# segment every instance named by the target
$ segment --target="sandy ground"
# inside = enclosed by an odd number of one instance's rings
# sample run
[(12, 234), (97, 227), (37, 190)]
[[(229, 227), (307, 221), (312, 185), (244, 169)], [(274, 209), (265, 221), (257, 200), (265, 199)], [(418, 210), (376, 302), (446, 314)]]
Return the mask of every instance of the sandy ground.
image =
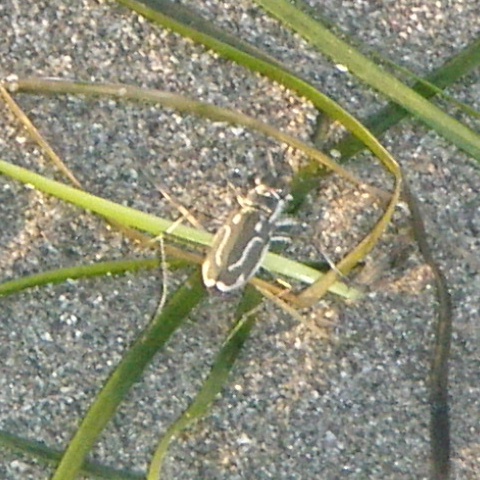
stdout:
[[(174, 444), (165, 468), (165, 479), (422, 479), (428, 477), (428, 409), (426, 382), (432, 348), (434, 301), (430, 275), (413, 245), (398, 266), (387, 267), (365, 298), (351, 306), (329, 295), (310, 315), (314, 321), (325, 317), (338, 323), (326, 342), (270, 304), (266, 306), (226, 389), (207, 418)], [(16, 98), (54, 148), (92, 193), (167, 218), (177, 215), (156, 189), (160, 184), (191, 210), (213, 231), (235, 200), (228, 181), (244, 191), (251, 175), (264, 171), (269, 150), (281, 174), (288, 175), (297, 157), (256, 133), (192, 117), (184, 117), (165, 109), (117, 101), (20, 95)], [(315, 109), (294, 94), (216, 56), (188, 40), (153, 25), (112, 2), (86, 0), (79, 2), (5, 0), (0, 6), (0, 75), (31, 75), (134, 84), (171, 91), (248, 113), (307, 140), (315, 123)], [(154, 311), (160, 290), (158, 274), (149, 273), (77, 282), (30, 291), (3, 299), (0, 305), (0, 428), (58, 447), (66, 444), (99, 388)], [(480, 479), (480, 399), (479, 306), (480, 177), (474, 161), (417, 122), (408, 120), (388, 133), (384, 143), (406, 169), (414, 191), (418, 194), (436, 256), (448, 278), (456, 309), (451, 364), (451, 414), (455, 479)], [(194, 395), (229, 327), (236, 298), (207, 300), (149, 368), (142, 383), (137, 384), (94, 451), (95, 458), (117, 467), (145, 469), (158, 438)], [(105, 221), (0, 176), (0, 279), (6, 280), (52, 268), (140, 254), (122, 236), (106, 227)], [(477, 0), (424, 2), (402, 0), (395, 2), (315, 2), (341, 30), (421, 76), (473, 41), (480, 28)], [(375, 112), (384, 101), (345, 74), (249, 1), (191, 1), (185, 3), (198, 8), (204, 16), (275, 56), (359, 117)], [(368, 199), (334, 176), (326, 180), (301, 213), (302, 226), (287, 254), (297, 259), (321, 259), (320, 249), (335, 259), (348, 250), (373, 221), (375, 212)], [(1, 112), (0, 158), (61, 179), (2, 105)], [(1, 479), (45, 479), (51, 470), (25, 457), (2, 451)], [(384, 254), (387, 259), (405, 238), (406, 214), (400, 210), (396, 221), (367, 263), (372, 266)], [(447, 93), (479, 110), (480, 84), (478, 72)], [(385, 182), (385, 177), (368, 155), (350, 168), (369, 181)], [(171, 274), (172, 287), (183, 276)]]

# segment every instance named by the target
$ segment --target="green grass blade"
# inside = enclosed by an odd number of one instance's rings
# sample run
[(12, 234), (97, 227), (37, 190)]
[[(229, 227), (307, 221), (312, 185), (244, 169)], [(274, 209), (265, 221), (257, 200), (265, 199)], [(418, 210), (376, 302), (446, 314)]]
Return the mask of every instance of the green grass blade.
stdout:
[[(148, 214), (139, 211), (129, 207), (122, 206), (113, 202), (85, 192), (37, 174), (28, 170), (0, 160), (0, 172), (24, 183), (33, 185), (36, 189), (78, 206), (88, 211), (92, 211), (125, 226), (133, 227), (156, 236), (170, 228), (173, 222)], [(191, 242), (207, 245), (211, 242), (211, 234), (182, 225), (175, 228), (175, 236)]]
[[(480, 66), (480, 39), (478, 39), (439, 68), (425, 77), (425, 81), (419, 80), (412, 86), (413, 90), (426, 98), (430, 98), (435, 95), (441, 90), (453, 84), (461, 77), (468, 74)], [(328, 173), (325, 169), (315, 163), (311, 162), (299, 170), (293, 179), (291, 189), (294, 200), (291, 206), (292, 212), (296, 210), (302, 203), (307, 194), (317, 186), (319, 177)], [(392, 127), (410, 115), (408, 111), (391, 101), (388, 105), (362, 122), (368, 130), (378, 137)], [(346, 162), (359, 152), (365, 149), (365, 144), (350, 133), (328, 147), (339, 152), (341, 164)], [(429, 84), (435, 85), (435, 90)]]
[(169, 0), (145, 0), (141, 1), (129, 0), (117, 0), (117, 2), (133, 10), (147, 18), (168, 28), (194, 40), (199, 43), (211, 46), (212, 49), (216, 51), (221, 55), (227, 56), (232, 53), (229, 47), (234, 47), (234, 50), (242, 51), (246, 53), (250, 56), (281, 67), (281, 63), (261, 50), (231, 34), (219, 28), (209, 21), (202, 18), (199, 12)]
[[(0, 429), (0, 445), (6, 449), (35, 457), (38, 461), (53, 464), (57, 464), (60, 460), (63, 454), (61, 450), (54, 449), (47, 447), (44, 443), (20, 437)], [(145, 478), (144, 473), (119, 470), (101, 465), (87, 460), (81, 470), (81, 473), (90, 477), (98, 478), (102, 478), (110, 480), (140, 480)]]
[[(418, 81), (410, 88), (427, 99), (432, 97), (445, 88), (454, 84), (457, 80), (471, 72), (480, 66), (480, 38), (479, 38), (453, 58), (449, 59), (446, 63), (436, 70), (425, 77), (426, 84), (421, 80)], [(363, 124), (378, 137), (380, 135), (409, 115), (408, 111), (394, 103), (390, 103), (379, 112), (366, 119)], [(352, 136), (348, 135), (337, 144), (332, 147), (339, 151), (342, 156), (342, 161), (351, 157), (364, 148), (362, 144)], [(433, 89), (427, 83), (434, 85), (437, 89)]]
[[(150, 233), (155, 236), (169, 228), (172, 222), (120, 205), (39, 175), (28, 170), (0, 160), (0, 172), (26, 184), (30, 184), (42, 192), (53, 195), (61, 199), (115, 221), (122, 225), (136, 228)], [(270, 271), (305, 283), (310, 284), (322, 277), (322, 273), (310, 267), (278, 255), (269, 252), (263, 264)], [(192, 228), (180, 225), (170, 234), (182, 239), (204, 245), (210, 245), (212, 235), (206, 232), (196, 230)], [(340, 282), (338, 282), (330, 287), (331, 292), (346, 298), (354, 299), (361, 296), (360, 292)]]
[(236, 311), (237, 324), (233, 329), (216, 358), (209, 375), (193, 402), (189, 407), (169, 428), (160, 442), (156, 450), (149, 469), (148, 480), (159, 480), (161, 476), (161, 470), (169, 445), (182, 431), (204, 416), (220, 391), (224, 388), (235, 361), (250, 333), (255, 321), (255, 314), (247, 314), (258, 306), (263, 297), (254, 287), (248, 286)]
[(165, 344), (173, 333), (182, 323), (190, 312), (206, 295), (198, 270), (170, 298), (161, 314), (156, 317), (128, 351), (118, 366), (109, 378), (82, 421), (80, 426), (70, 443), (54, 475), (51, 480), (72, 480), (79, 473), (86, 456), (90, 451), (101, 433), (115, 413), (121, 402), (135, 382), (139, 380), (143, 372), (154, 356)]
[(160, 265), (160, 261), (157, 257), (150, 259), (137, 259), (102, 262), (90, 265), (83, 265), (70, 267), (48, 271), (13, 280), (0, 284), (0, 297), (16, 293), (25, 289), (43, 286), (49, 284), (58, 284), (67, 281), (106, 275), (114, 275), (146, 269), (155, 269)]
[[(244, 43), (202, 20), (200, 12), (189, 11), (185, 8), (166, 0), (145, 0), (141, 2), (132, 0), (116, 0), (154, 22), (171, 29), (200, 43), (229, 59), (254, 71), (259, 72), (306, 97), (318, 108), (341, 123), (372, 150), (377, 156), (381, 155), (372, 135), (357, 121), (338, 105), (300, 77), (276, 61), (264, 55), (258, 54), (256, 49), (244, 47)], [(354, 68), (350, 70), (361, 78), (372, 71), (374, 79), (372, 87), (391, 93), (391, 78), (399, 88), (399, 93), (392, 99), (404, 106), (415, 115), (422, 119), (432, 123), (432, 127), (447, 138), (462, 147), (475, 158), (480, 158), (480, 137), (411, 90), (390, 74), (386, 73), (365, 57), (357, 52), (350, 46), (340, 40), (319, 24), (284, 0), (268, 0), (258, 2), (292, 27), (304, 28), (307, 40), (313, 39), (312, 43), (337, 62), (350, 66), (350, 52), (355, 62)], [(338, 48), (343, 48), (347, 53), (340, 57), (336, 56)], [(325, 36), (329, 42), (325, 41), (327, 52), (323, 48)], [(295, 26), (289, 24), (294, 21)], [(362, 67), (368, 65), (367, 69)]]
[(380, 68), (373, 62), (348, 44), (332, 33), (326, 28), (286, 0), (255, 0), (264, 8), (303, 37), (335, 62), (346, 66), (351, 73), (401, 106), (438, 133), (480, 162), (480, 136), (447, 114), (401, 82), (397, 78)]
[[(371, 151), (384, 163), (388, 163), (389, 154), (378, 141), (361, 123), (334, 101), (320, 92), (306, 81), (283, 66), (279, 62), (266, 60), (264, 56), (257, 56), (249, 50), (242, 50), (243, 42), (224, 42), (225, 35), (217, 38), (209, 34), (213, 29), (202, 30), (203, 22), (199, 21), (191, 21), (182, 23), (185, 18), (181, 15), (176, 15), (176, 8), (166, 8), (173, 3), (166, 0), (154, 1), (146, 0), (142, 2), (131, 0), (117, 0), (118, 2), (127, 6), (154, 22), (171, 29), (196, 41), (203, 44), (223, 56), (251, 70), (262, 74), (293, 90), (310, 100), (316, 107), (325, 112), (332, 118), (337, 120), (368, 146)], [(280, 139), (271, 132), (259, 129), (259, 125), (248, 124), (242, 121), (243, 125), (256, 129), (262, 132), (299, 149), (312, 157), (315, 149), (310, 150), (299, 144), (295, 145), (286, 138)], [(200, 13), (195, 12), (191, 17), (201, 17)], [(224, 116), (223, 121), (229, 121)]]
[[(389, 153), (367, 129), (351, 115), (334, 102), (307, 83), (287, 70), (223, 42), (193, 28), (179, 20), (166, 23), (162, 8), (167, 2), (135, 2), (130, 0), (122, 2), (153, 21), (166, 26), (205, 44), (227, 57), (258, 72), (266, 75), (297, 91), (308, 98), (319, 108), (323, 110), (330, 116), (338, 120), (355, 135), (359, 137), (378, 158), (389, 172), (395, 177), (394, 191), (383, 217), (377, 222), (372, 231), (355, 249), (341, 261), (341, 272), (346, 275), (356, 262), (369, 252), (376, 243), (388, 224), (400, 195), (401, 185), (401, 172), (397, 163)], [(321, 158), (317, 149), (311, 149), (306, 145), (292, 138), (288, 138), (266, 125), (262, 125), (258, 122), (237, 113), (233, 120), (286, 143), (304, 152), (335, 171), (341, 173), (337, 165), (328, 158)], [(315, 282), (298, 297), (307, 306), (318, 300), (333, 285), (338, 281), (338, 275), (331, 271), (322, 279)], [(215, 117), (228, 122), (229, 114), (224, 110), (209, 108), (209, 118)], [(199, 113), (198, 107), (192, 108), (193, 102), (190, 102), (190, 113)], [(342, 171), (342, 175), (346, 178), (352, 177), (348, 171)], [(23, 87), (29, 87), (23, 80)], [(200, 113), (205, 113), (205, 106)], [(218, 50), (220, 44), (221, 51)]]
[[(0, 297), (10, 295), (26, 289), (38, 287), (50, 284), (58, 284), (70, 280), (75, 280), (107, 275), (119, 275), (129, 272), (136, 272), (140, 270), (149, 270), (158, 268), (161, 263), (160, 258), (149, 258), (145, 259), (129, 259), (101, 262), (89, 265), (82, 265), (64, 268), (56, 269), (5, 282), (0, 285)], [(188, 265), (185, 261), (179, 260), (168, 260), (167, 265), (169, 270), (183, 267)]]

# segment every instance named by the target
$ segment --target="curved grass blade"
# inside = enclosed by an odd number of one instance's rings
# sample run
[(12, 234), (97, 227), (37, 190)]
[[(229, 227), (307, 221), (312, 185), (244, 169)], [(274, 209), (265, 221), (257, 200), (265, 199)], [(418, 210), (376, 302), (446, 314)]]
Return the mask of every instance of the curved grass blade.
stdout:
[[(155, 269), (159, 267), (161, 261), (157, 258), (149, 259), (130, 259), (97, 263), (90, 265), (82, 265), (52, 270), (5, 282), (0, 284), (0, 297), (10, 295), (26, 289), (33, 288), (50, 284), (58, 284), (66, 281), (108, 275), (116, 275), (148, 269)], [(187, 265), (184, 261), (171, 261), (167, 264), (169, 269)]]
[(147, 478), (149, 480), (159, 480), (161, 476), (161, 469), (170, 444), (176, 439), (181, 432), (197, 421), (204, 417), (216, 397), (224, 387), (236, 360), (255, 322), (255, 316), (252, 312), (261, 302), (263, 297), (254, 287), (247, 286), (241, 301), (237, 308), (235, 316), (237, 322), (228, 336), (215, 360), (209, 375), (192, 403), (188, 408), (169, 428), (158, 445), (152, 460)]
[[(4, 448), (34, 457), (41, 463), (57, 464), (60, 460), (63, 454), (61, 450), (49, 448), (44, 443), (20, 437), (0, 429), (0, 445)], [(89, 475), (89, 477), (100, 478), (111, 480), (141, 480), (145, 478), (145, 473), (120, 470), (98, 464), (90, 461), (86, 461), (81, 470), (82, 475)]]
[[(295, 91), (309, 100), (319, 109), (342, 124), (358, 138), (385, 164), (393, 160), (387, 151), (369, 131), (353, 116), (334, 101), (319, 91), (312, 85), (276, 61), (271, 61), (249, 49), (243, 49), (244, 42), (240, 42), (234, 37), (224, 33), (217, 38), (211, 33), (219, 30), (213, 27), (205, 28), (200, 13), (193, 11), (186, 17), (185, 7), (172, 6), (172, 2), (165, 0), (145, 0), (141, 2), (133, 0), (117, 0), (152, 21), (190, 38), (210, 48), (222, 56), (263, 75)], [(280, 137), (270, 131), (263, 130), (258, 124), (246, 123), (241, 124), (255, 129), (300, 150), (320, 163), (342, 175), (340, 171), (325, 163), (325, 159), (317, 155), (319, 151), (307, 146), (301, 142), (293, 143), (288, 136)], [(16, 83), (23, 92), (28, 85), (24, 81)], [(224, 117), (217, 120), (231, 121)]]
[(273, 57), (269, 56), (263, 51), (216, 26), (211, 21), (203, 19), (200, 12), (178, 3), (174, 3), (168, 0), (145, 0), (141, 1), (129, 0), (117, 0), (118, 3), (163, 26), (177, 32), (182, 35), (191, 38), (197, 42), (206, 45), (213, 42), (216, 44), (209, 46), (221, 55), (228, 56), (229, 52), (228, 46), (232, 46), (246, 53), (252, 57), (257, 58), (277, 66), (282, 67), (281, 63)]
[(417, 200), (413, 198), (407, 185), (405, 191), (411, 213), (415, 238), (424, 259), (429, 266), (434, 276), (437, 305), (437, 322), (435, 330), (435, 342), (429, 377), (430, 389), (429, 401), (430, 405), (430, 428), (432, 471), (432, 479), (449, 479), (451, 467), (450, 462), (451, 447), (450, 443), (450, 424), (448, 395), (449, 359), (451, 346), (453, 309), (452, 300), (449, 292), (446, 278), (434, 259), (431, 249), (428, 243), (426, 230)]
[[(419, 80), (410, 88), (427, 99), (434, 96), (441, 90), (453, 84), (461, 77), (468, 74), (480, 66), (480, 38), (449, 60), (438, 69), (427, 75), (424, 80)], [(311, 162), (299, 170), (292, 180), (291, 189), (293, 200), (289, 206), (292, 213), (299, 208), (310, 191), (316, 188), (319, 178), (330, 173), (315, 163)], [(364, 126), (378, 137), (392, 127), (411, 114), (395, 103), (390, 102), (387, 106), (363, 121)], [(339, 152), (340, 156), (339, 162), (343, 164), (359, 152), (365, 149), (365, 144), (349, 132), (345, 137), (329, 146), (328, 148)], [(429, 84), (434, 85), (437, 89), (433, 89)]]
[[(68, 81), (57, 79), (46, 79), (31, 77), (4, 84), (10, 92), (25, 92), (84, 95), (91, 96), (111, 96), (123, 100), (133, 100), (155, 104), (174, 109), (180, 112), (206, 118), (215, 121), (238, 125), (250, 128), (299, 150), (341, 176), (355, 185), (361, 185), (366, 188), (365, 183), (320, 151), (306, 143), (269, 125), (241, 112), (219, 107), (169, 92), (132, 86), (131, 85), (106, 83), (102, 84)], [(387, 163), (394, 160), (379, 142), (355, 120), (351, 117), (363, 136), (367, 137), (368, 146), (374, 151), (382, 162)], [(336, 105), (326, 96), (326, 101)], [(345, 115), (349, 115), (337, 106)], [(378, 193), (378, 189), (371, 189)]]
[[(136, 2), (130, 0), (120, 2), (126, 4), (151, 20), (166, 26), (205, 44), (219, 53), (235, 61), (269, 77), (295, 90), (308, 98), (319, 108), (323, 110), (330, 116), (338, 120), (348, 129), (368, 146), (395, 178), (395, 189), (384, 215), (377, 223), (370, 234), (348, 255), (343, 260), (337, 267), (343, 274), (347, 274), (374, 246), (390, 221), (401, 193), (401, 172), (399, 166), (377, 139), (352, 116), (337, 104), (303, 80), (284, 69), (247, 53), (208, 35), (178, 21), (170, 21), (166, 25), (162, 7), (168, 2)], [(310, 287), (299, 296), (304, 306), (308, 306), (316, 302), (338, 278), (338, 274), (331, 270), (327, 275)], [(248, 125), (268, 135), (272, 134), (253, 125)], [(309, 155), (308, 149), (301, 149)], [(316, 158), (322, 164), (322, 159)]]
[(255, 0), (278, 19), (298, 33), (319, 50), (339, 64), (345, 65), (351, 73), (401, 106), (438, 133), (480, 162), (480, 136), (450, 116), (408, 87), (391, 74), (381, 69), (373, 62), (348, 44), (332, 33), (326, 28), (286, 0)]
[[(451, 59), (439, 68), (426, 76), (424, 80), (420, 79), (413, 84), (411, 89), (420, 95), (427, 99), (431, 98), (436, 95), (442, 90), (453, 84), (462, 77), (468, 74), (480, 66), (480, 38)], [(397, 104), (392, 102), (375, 114), (368, 118), (363, 122), (365, 126), (377, 136), (379, 136), (409, 115), (409, 112)], [(350, 134), (331, 147), (340, 152), (342, 161), (350, 158), (357, 153), (366, 147)], [(437, 89), (433, 89), (428, 83), (432, 84)]]
[[(186, 98), (180, 95), (155, 90), (115, 84), (103, 84), (99, 85), (82, 82), (74, 82), (55, 80), (44, 80), (35, 78), (19, 80), (7, 86), (16, 91), (40, 91), (46, 93), (66, 93), (98, 95), (110, 95), (125, 99), (133, 99), (156, 103), (176, 109), (182, 112), (204, 116), (214, 120), (243, 125), (256, 130), (300, 150), (353, 183), (358, 185), (362, 183), (350, 173), (321, 152), (301, 141), (247, 115)], [(370, 235), (345, 260), (342, 273), (346, 274), (358, 260), (363, 256), (362, 252), (368, 252), (379, 238), (388, 224), (400, 196), (401, 182), (401, 173), (397, 163), (375, 138), (356, 121), (354, 122), (368, 138), (371, 148), (376, 150), (379, 158), (395, 178), (395, 188), (383, 217), (378, 221)], [(98, 211), (98, 205), (94, 205), (94, 196), (78, 192), (63, 185), (60, 187), (30, 172), (31, 183), (42, 190), (57, 196), (61, 193), (67, 201), (72, 201), (65, 192), (75, 192), (75, 203), (87, 208)], [(149, 231), (149, 226), (144, 219), (150, 218), (149, 223), (154, 222), (154, 217), (142, 213), (140, 219), (135, 218), (134, 210), (123, 207), (122, 218), (111, 216), (115, 203), (102, 200), (102, 208), (110, 213), (102, 215), (121, 223), (141, 220), (141, 225), (137, 223), (127, 223), (127, 225)], [(339, 279), (336, 275), (329, 275), (319, 286), (319, 282), (305, 294), (302, 303), (308, 306), (316, 299), (314, 292), (320, 291), (325, 292)], [(275, 255), (269, 254), (264, 265), (268, 268), (270, 262), (275, 263), (275, 271), (281, 274), (286, 272), (288, 277), (302, 279), (292, 276), (298, 274), (300, 268), (304, 274), (307, 267), (298, 265), (295, 269), (288, 271), (285, 259), (278, 263)], [(181, 225), (175, 232), (174, 236), (183, 236), (182, 231), (196, 233), (197, 243), (210, 235)], [(28, 171), (0, 162), (0, 171), (9, 170), (11, 176), (13, 171), (24, 178), (28, 176)], [(162, 221), (164, 231), (172, 224)], [(55, 192), (46, 190), (47, 187), (52, 188)], [(316, 278), (322, 277), (316, 271)]]
[(170, 337), (186, 318), (191, 311), (206, 295), (198, 269), (170, 298), (161, 314), (153, 319), (126, 354), (115, 370), (111, 375), (84, 417), (79, 428), (70, 443), (54, 475), (51, 480), (72, 480), (79, 473), (86, 456), (90, 451), (101, 433), (113, 416), (121, 402), (135, 382), (139, 381), (144, 370), (151, 361), (154, 355), (163, 347)]

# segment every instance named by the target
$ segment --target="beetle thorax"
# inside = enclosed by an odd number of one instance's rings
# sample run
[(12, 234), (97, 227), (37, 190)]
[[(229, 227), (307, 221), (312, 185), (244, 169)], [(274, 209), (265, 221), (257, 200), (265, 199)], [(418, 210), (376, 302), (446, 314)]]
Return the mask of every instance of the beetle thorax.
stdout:
[(268, 222), (274, 222), (282, 212), (285, 202), (278, 191), (263, 184), (259, 184), (247, 194), (246, 198), (239, 198), (238, 200), (242, 208), (251, 208), (259, 210), (264, 213), (265, 216), (269, 218)]

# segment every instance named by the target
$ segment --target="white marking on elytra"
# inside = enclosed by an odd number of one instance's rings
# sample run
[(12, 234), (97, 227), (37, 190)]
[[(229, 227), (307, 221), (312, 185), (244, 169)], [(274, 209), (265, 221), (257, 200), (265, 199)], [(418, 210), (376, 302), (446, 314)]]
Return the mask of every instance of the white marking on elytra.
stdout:
[(278, 203), (275, 209), (271, 214), (268, 220), (270, 224), (271, 224), (275, 223), (282, 212), (284, 208), (286, 202), (280, 199), (279, 199)]
[[(202, 265), (202, 274), (206, 288), (215, 287), (221, 292), (228, 292), (242, 287), (255, 275), (268, 251), (274, 229), (276, 225), (276, 221), (281, 214), (289, 197), (282, 197), (278, 191), (263, 184), (259, 184), (244, 197), (236, 197), (241, 209), (233, 214), (230, 219), (218, 232), (214, 249)], [(249, 225), (249, 230), (240, 228), (244, 219), (248, 218), (252, 213), (259, 217), (254, 225)], [(229, 250), (241, 248), (240, 258), (232, 264), (228, 264), (231, 259)], [(228, 272), (230, 274), (225, 276), (234, 283), (227, 284), (223, 275)], [(248, 240), (247, 244), (243, 245), (244, 240)]]
[(241, 287), (242, 286), (246, 283), (245, 275), (243, 272), (236, 280), (233, 284), (229, 285), (226, 284), (222, 281), (216, 282), (216, 288), (220, 291), (226, 293)]
[(209, 272), (211, 264), (210, 260), (208, 259), (203, 262), (202, 267), (202, 274), (204, 283), (207, 288), (210, 288), (216, 285), (216, 280), (213, 278), (208, 277)]
[(232, 223), (235, 225), (239, 224), (243, 216), (244, 215), (240, 212), (238, 212), (238, 213), (234, 215), (232, 219)]
[(266, 244), (262, 250), (257, 262), (246, 276), (244, 271), (235, 281), (233, 284), (229, 285), (222, 281), (217, 283), (217, 288), (221, 291), (225, 293), (232, 291), (243, 286), (253, 277), (257, 270), (260, 266), (265, 255), (268, 250), (268, 244)]
[(260, 233), (262, 231), (264, 224), (264, 222), (260, 220), (260, 221), (256, 223), (254, 227), (254, 231), (257, 233)]
[(221, 231), (223, 230), (223, 237), (220, 241), (214, 256), (215, 260), (216, 267), (220, 267), (222, 263), (222, 260), (223, 252), (227, 244), (230, 237), (231, 232), (231, 228), (228, 224), (224, 225), (218, 235), (222, 235)]
[(254, 237), (248, 242), (243, 251), (242, 254), (238, 260), (232, 264), (228, 266), (227, 271), (231, 271), (243, 265), (243, 264), (249, 255), (251, 250), (254, 248), (256, 243), (264, 244), (264, 240), (260, 237)]
[(290, 243), (292, 242), (292, 238), (290, 236), (284, 235), (275, 235), (271, 237), (271, 242), (274, 243)]

